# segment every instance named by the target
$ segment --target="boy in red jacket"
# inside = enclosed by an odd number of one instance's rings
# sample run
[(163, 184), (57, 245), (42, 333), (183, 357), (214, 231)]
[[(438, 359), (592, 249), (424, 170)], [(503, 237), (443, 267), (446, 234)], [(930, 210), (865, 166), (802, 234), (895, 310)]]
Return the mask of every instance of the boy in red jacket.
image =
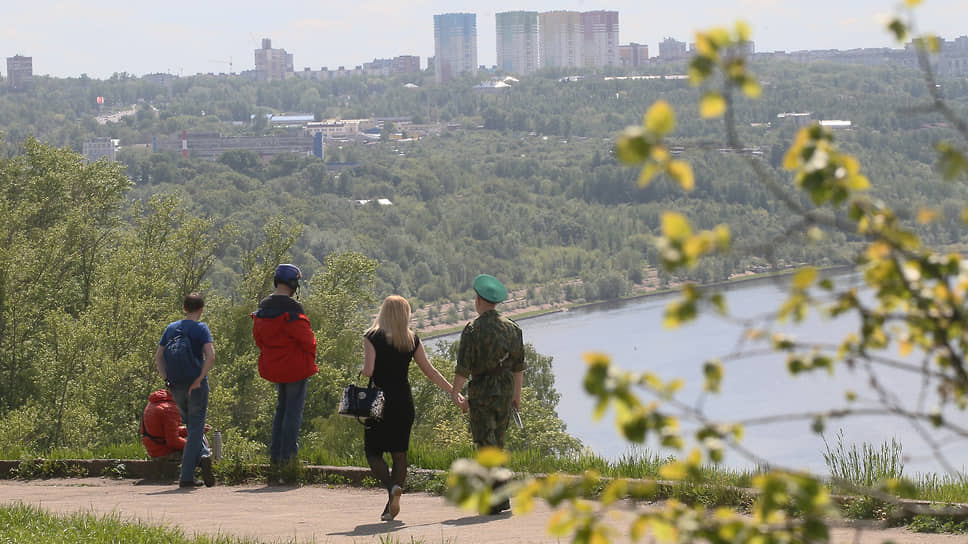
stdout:
[(178, 409), (170, 392), (164, 389), (153, 392), (149, 397), (149, 402), (144, 411), (141, 426), (142, 441), (149, 455), (156, 460), (180, 460), (182, 452), (185, 446), (187, 433), (186, 428), (182, 423)]
[(274, 273), (274, 292), (260, 302), (258, 310), (253, 313), (253, 337), (260, 351), (258, 366), (260, 376), (276, 385), (277, 393), (277, 404), (273, 422), (270, 446), (270, 463), (275, 466), (296, 461), (298, 448), (297, 440), (302, 420), (308, 377), (319, 371), (315, 361), (317, 343), (308, 318), (301, 304), (292, 298), (299, 288), (300, 269), (293, 264), (279, 264)]

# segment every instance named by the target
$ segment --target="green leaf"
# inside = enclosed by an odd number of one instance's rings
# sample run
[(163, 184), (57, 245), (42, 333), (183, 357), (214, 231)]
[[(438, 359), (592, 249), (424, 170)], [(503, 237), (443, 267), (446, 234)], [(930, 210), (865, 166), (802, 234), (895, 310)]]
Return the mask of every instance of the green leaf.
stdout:
[(716, 62), (709, 56), (703, 55), (697, 55), (691, 60), (688, 72), (691, 85), (699, 85), (711, 75)]
[(817, 416), (813, 421), (811, 428), (814, 433), (819, 434), (823, 434), (825, 427), (825, 419), (821, 416)]
[(673, 240), (682, 240), (691, 235), (692, 231), (691, 227), (685, 216), (676, 212), (667, 211), (662, 214), (661, 221), (663, 235)]
[(721, 361), (716, 359), (705, 362), (703, 369), (703, 373), (705, 378), (704, 385), (704, 390), (706, 391), (718, 393), (721, 389), (721, 385), (723, 374), (723, 366)]
[(483, 467), (492, 468), (501, 466), (507, 462), (509, 458), (508, 454), (499, 448), (493, 447), (483, 447), (478, 453), (477, 460)]
[(808, 288), (815, 280), (817, 276), (817, 269), (813, 267), (804, 267), (797, 271), (794, 275), (792, 280), (792, 284), (795, 289), (802, 290)]
[(889, 23), (887, 27), (890, 32), (894, 34), (895, 38), (899, 42), (903, 42), (906, 38), (908, 33), (908, 29), (906, 25), (899, 19), (895, 18)]
[(677, 160), (671, 160), (667, 165), (667, 171), (671, 177), (677, 181), (684, 191), (693, 191), (695, 183), (693, 171), (688, 162)]
[(741, 88), (744, 94), (749, 98), (754, 99), (759, 98), (762, 93), (762, 88), (758, 81), (751, 77), (745, 77), (741, 85)]
[(940, 142), (936, 147), (939, 153), (938, 162), (943, 177), (947, 180), (951, 180), (960, 177), (968, 168), (968, 161), (962, 153), (947, 142)]
[(750, 40), (752, 33), (751, 29), (748, 23), (742, 20), (736, 22), (734, 30), (737, 41), (742, 43)]
[(668, 480), (684, 480), (688, 474), (687, 467), (682, 462), (674, 461), (666, 464), (660, 467), (659, 472), (661, 478)]
[(650, 107), (645, 116), (644, 125), (647, 130), (661, 137), (670, 132), (674, 129), (676, 121), (674, 111), (667, 101), (662, 100), (658, 100)]
[(620, 136), (616, 143), (616, 156), (623, 162), (630, 164), (636, 164), (646, 159), (649, 155), (651, 151), (651, 145), (645, 140), (643, 131), (641, 127), (629, 127)]
[(717, 293), (710, 297), (710, 301), (716, 310), (718, 314), (726, 316), (728, 312), (726, 306), (725, 297), (721, 293)]
[(700, 103), (700, 115), (704, 118), (720, 117), (726, 110), (727, 105), (725, 99), (722, 94), (716, 91), (708, 91), (702, 95)]
[(647, 162), (641, 169), (638, 179), (638, 185), (643, 188), (649, 185), (659, 171), (659, 167), (653, 162)]

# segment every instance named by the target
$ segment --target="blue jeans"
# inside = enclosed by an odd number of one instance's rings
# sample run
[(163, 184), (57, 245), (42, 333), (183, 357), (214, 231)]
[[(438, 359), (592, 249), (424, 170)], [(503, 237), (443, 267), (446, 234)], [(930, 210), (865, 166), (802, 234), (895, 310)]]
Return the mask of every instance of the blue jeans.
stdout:
[(187, 430), (186, 444), (182, 454), (180, 481), (194, 481), (194, 472), (200, 458), (210, 456), (210, 451), (203, 439), (209, 393), (209, 385), (206, 377), (201, 383), (200, 387), (189, 393), (190, 384), (174, 384), (169, 387)]
[(298, 449), (297, 441), (302, 420), (303, 411), (307, 388), (308, 378), (300, 381), (288, 383), (277, 383), (277, 403), (273, 422), (270, 446), (270, 462), (276, 464), (295, 460)]

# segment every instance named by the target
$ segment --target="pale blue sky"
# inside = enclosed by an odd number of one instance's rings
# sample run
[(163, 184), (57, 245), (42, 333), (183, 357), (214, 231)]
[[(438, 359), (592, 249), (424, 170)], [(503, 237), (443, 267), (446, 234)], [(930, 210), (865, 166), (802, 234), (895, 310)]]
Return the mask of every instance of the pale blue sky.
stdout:
[[(253, 53), (264, 36), (294, 55), (296, 69), (360, 65), (373, 59), (409, 54), (421, 56), (422, 66), (433, 52), (433, 14), (451, 12), (477, 13), (479, 64), (495, 64), (494, 12), (517, 10), (549, 11), (555, 9), (580, 10), (610, 9), (619, 11), (620, 42), (648, 43), (651, 55), (657, 54), (657, 43), (667, 36), (689, 42), (695, 30), (744, 19), (752, 26), (757, 51), (896, 46), (884, 29), (884, 22), (903, 2), (899, 0), (631, 0), (604, 1), (582, 0), (491, 1), (487, 2), (423, 0), (278, 0), (274, 2), (243, 0), (197, 0), (193, 2), (164, 2), (124, 1), (78, 2), (43, 0), (12, 0), (4, 3), (0, 27), (0, 58), (21, 54), (33, 57), (34, 73), (66, 77), (83, 73), (100, 78), (124, 71), (139, 75), (160, 71), (186, 75), (202, 72), (226, 72), (231, 58), (234, 72), (253, 68)], [(917, 11), (919, 27), (950, 39), (968, 33), (968, 0), (925, 0)]]

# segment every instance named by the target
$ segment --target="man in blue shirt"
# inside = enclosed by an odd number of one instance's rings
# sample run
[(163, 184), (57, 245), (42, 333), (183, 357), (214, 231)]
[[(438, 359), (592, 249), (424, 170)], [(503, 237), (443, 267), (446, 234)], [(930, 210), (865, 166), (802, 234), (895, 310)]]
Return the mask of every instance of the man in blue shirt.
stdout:
[[(210, 488), (215, 483), (212, 470), (210, 452), (203, 439), (209, 392), (207, 376), (213, 365), (215, 356), (212, 335), (206, 324), (199, 322), (204, 309), (204, 299), (196, 292), (185, 297), (183, 308), (186, 318), (168, 324), (155, 352), (155, 365), (173, 396), (187, 430), (187, 440), (183, 451), (179, 487), (197, 487), (203, 483)], [(172, 368), (173, 360), (166, 361), (166, 346), (171, 349), (170, 343), (178, 342), (178, 335), (188, 339), (195, 360), (187, 367)], [(194, 479), (195, 466), (201, 466), (204, 483)]]

